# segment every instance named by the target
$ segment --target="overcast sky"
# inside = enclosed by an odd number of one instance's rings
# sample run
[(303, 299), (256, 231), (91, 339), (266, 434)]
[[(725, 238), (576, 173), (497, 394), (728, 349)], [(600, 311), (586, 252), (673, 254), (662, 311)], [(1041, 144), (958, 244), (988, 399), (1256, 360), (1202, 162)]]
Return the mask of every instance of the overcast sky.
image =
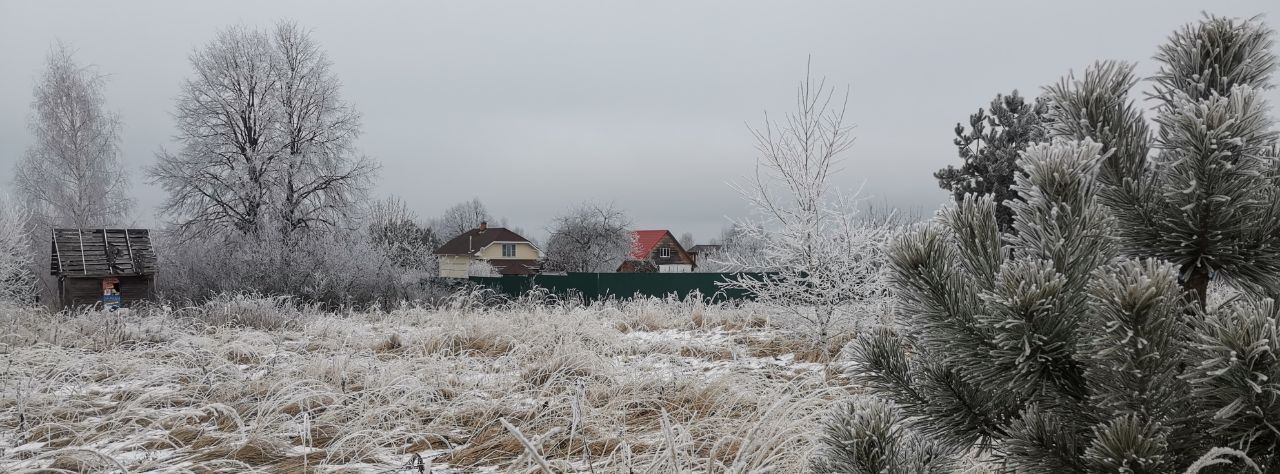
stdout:
[(540, 238), (550, 217), (582, 200), (612, 201), (627, 211), (638, 228), (665, 228), (706, 241), (744, 208), (727, 183), (750, 174), (755, 158), (748, 124), (759, 124), (763, 110), (786, 112), (811, 54), (814, 72), (850, 89), (849, 110), (858, 137), (836, 185), (862, 189), (872, 201), (928, 214), (946, 199), (930, 173), (956, 161), (952, 127), (998, 93), (1016, 89), (1033, 96), (1043, 86), (1100, 58), (1138, 61), (1143, 75), (1155, 69), (1149, 58), (1168, 34), (1212, 4), (1212, 13), (1237, 16), (1264, 14), (1279, 27), (1280, 1), (1199, 2), (787, 2), (765, 1), (685, 2), (271, 2), (222, 0), (199, 2), (24, 2), (0, 0), (0, 187), (9, 188), (14, 164), (31, 141), (27, 125), (32, 86), (51, 43), (60, 38), (75, 47), (78, 59), (109, 75), (108, 106), (122, 116), (124, 161), (133, 170), (139, 225), (153, 225), (161, 190), (146, 183), (141, 171), (161, 147), (176, 148), (171, 112), (182, 80), (192, 74), (187, 55), (229, 25), (267, 26), (289, 18), (312, 30), (334, 63), (346, 99), (362, 111), (364, 126), (359, 148), (382, 163), (375, 196), (399, 195), (422, 217), (432, 217), (456, 202), (478, 196), (495, 213)]

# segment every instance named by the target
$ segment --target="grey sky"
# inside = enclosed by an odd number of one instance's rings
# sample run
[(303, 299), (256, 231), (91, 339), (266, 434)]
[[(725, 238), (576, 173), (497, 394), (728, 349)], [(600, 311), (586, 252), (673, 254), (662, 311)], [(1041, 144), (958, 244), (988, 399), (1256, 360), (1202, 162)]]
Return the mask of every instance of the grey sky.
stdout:
[[(1153, 51), (1173, 29), (1199, 18), (1201, 10), (1238, 17), (1263, 13), (1280, 28), (1280, 1), (1214, 2), (908, 2), (346, 2), (23, 2), (0, 0), (0, 185), (8, 188), (14, 164), (31, 140), (26, 126), (32, 87), (50, 44), (59, 37), (76, 47), (79, 59), (110, 75), (108, 105), (122, 116), (125, 160), (133, 168), (149, 165), (160, 146), (174, 147), (170, 114), (182, 80), (192, 72), (186, 56), (224, 27), (238, 23), (264, 27), (287, 17), (312, 30), (335, 64), (346, 97), (365, 117), (360, 147), (383, 164), (376, 195), (399, 194), (422, 217), (432, 217), (454, 203), (477, 196), (495, 213), (540, 238), (550, 218), (577, 200), (615, 201), (641, 227), (693, 232), (700, 242), (717, 235), (727, 216), (742, 213), (742, 203), (725, 183), (750, 174), (755, 156), (746, 123), (758, 124), (763, 110), (786, 111), (811, 53), (815, 73), (850, 87), (849, 110), (858, 138), (837, 183), (854, 189), (865, 181), (864, 193), (877, 202), (928, 213), (946, 199), (930, 173), (956, 160), (951, 128), (997, 93), (1016, 89), (1034, 96), (1042, 86), (1099, 58), (1140, 61), (1139, 73), (1150, 73)], [(162, 192), (134, 174), (139, 223), (150, 225)]]

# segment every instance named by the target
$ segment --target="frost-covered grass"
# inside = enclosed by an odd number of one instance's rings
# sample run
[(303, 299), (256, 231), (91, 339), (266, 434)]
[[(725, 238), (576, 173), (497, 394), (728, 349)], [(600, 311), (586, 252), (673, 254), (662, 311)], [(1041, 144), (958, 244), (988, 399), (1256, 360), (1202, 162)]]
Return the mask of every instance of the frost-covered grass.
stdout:
[(494, 307), (476, 304), (477, 297), (462, 297), (437, 309), (326, 313), (269, 299), (227, 296), (193, 309), (151, 308), (120, 314), (50, 314), (33, 310), (0, 308), (0, 471), (13, 472), (51, 468), (73, 471), (165, 468), (198, 471), (351, 471), (394, 472), (419, 453), (433, 472), (550, 468), (558, 472), (743, 472), (766, 468), (773, 472), (802, 472), (830, 401), (849, 396), (847, 381), (803, 341), (777, 328), (760, 308), (655, 300), (582, 305), (521, 302)]

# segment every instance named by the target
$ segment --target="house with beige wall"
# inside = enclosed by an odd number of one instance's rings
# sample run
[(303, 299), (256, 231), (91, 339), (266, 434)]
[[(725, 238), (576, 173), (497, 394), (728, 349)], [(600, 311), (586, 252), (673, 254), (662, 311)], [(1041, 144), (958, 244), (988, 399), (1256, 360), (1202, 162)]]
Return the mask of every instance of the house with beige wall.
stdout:
[(474, 274), (491, 272), (503, 275), (524, 275), (537, 273), (539, 262), (542, 258), (542, 252), (527, 239), (508, 229), (499, 227), (491, 228), (482, 222), (480, 226), (451, 239), (434, 252), (439, 260), (440, 276), (450, 278), (466, 278)]

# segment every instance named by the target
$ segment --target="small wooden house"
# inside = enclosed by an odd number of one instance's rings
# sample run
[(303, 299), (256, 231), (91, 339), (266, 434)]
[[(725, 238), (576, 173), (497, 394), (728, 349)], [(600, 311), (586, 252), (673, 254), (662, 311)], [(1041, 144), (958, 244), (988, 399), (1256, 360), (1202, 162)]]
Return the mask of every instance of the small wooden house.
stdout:
[(694, 259), (668, 230), (641, 230), (633, 231), (634, 244), (631, 254), (618, 268), (616, 272), (625, 273), (647, 273), (651, 272), (670, 273), (687, 273), (693, 271), (697, 265)]
[(50, 271), (58, 280), (57, 294), (62, 308), (98, 305), (127, 307), (138, 301), (152, 298), (154, 294), (154, 276), (156, 272), (156, 257), (147, 229), (56, 229), (52, 231)]

